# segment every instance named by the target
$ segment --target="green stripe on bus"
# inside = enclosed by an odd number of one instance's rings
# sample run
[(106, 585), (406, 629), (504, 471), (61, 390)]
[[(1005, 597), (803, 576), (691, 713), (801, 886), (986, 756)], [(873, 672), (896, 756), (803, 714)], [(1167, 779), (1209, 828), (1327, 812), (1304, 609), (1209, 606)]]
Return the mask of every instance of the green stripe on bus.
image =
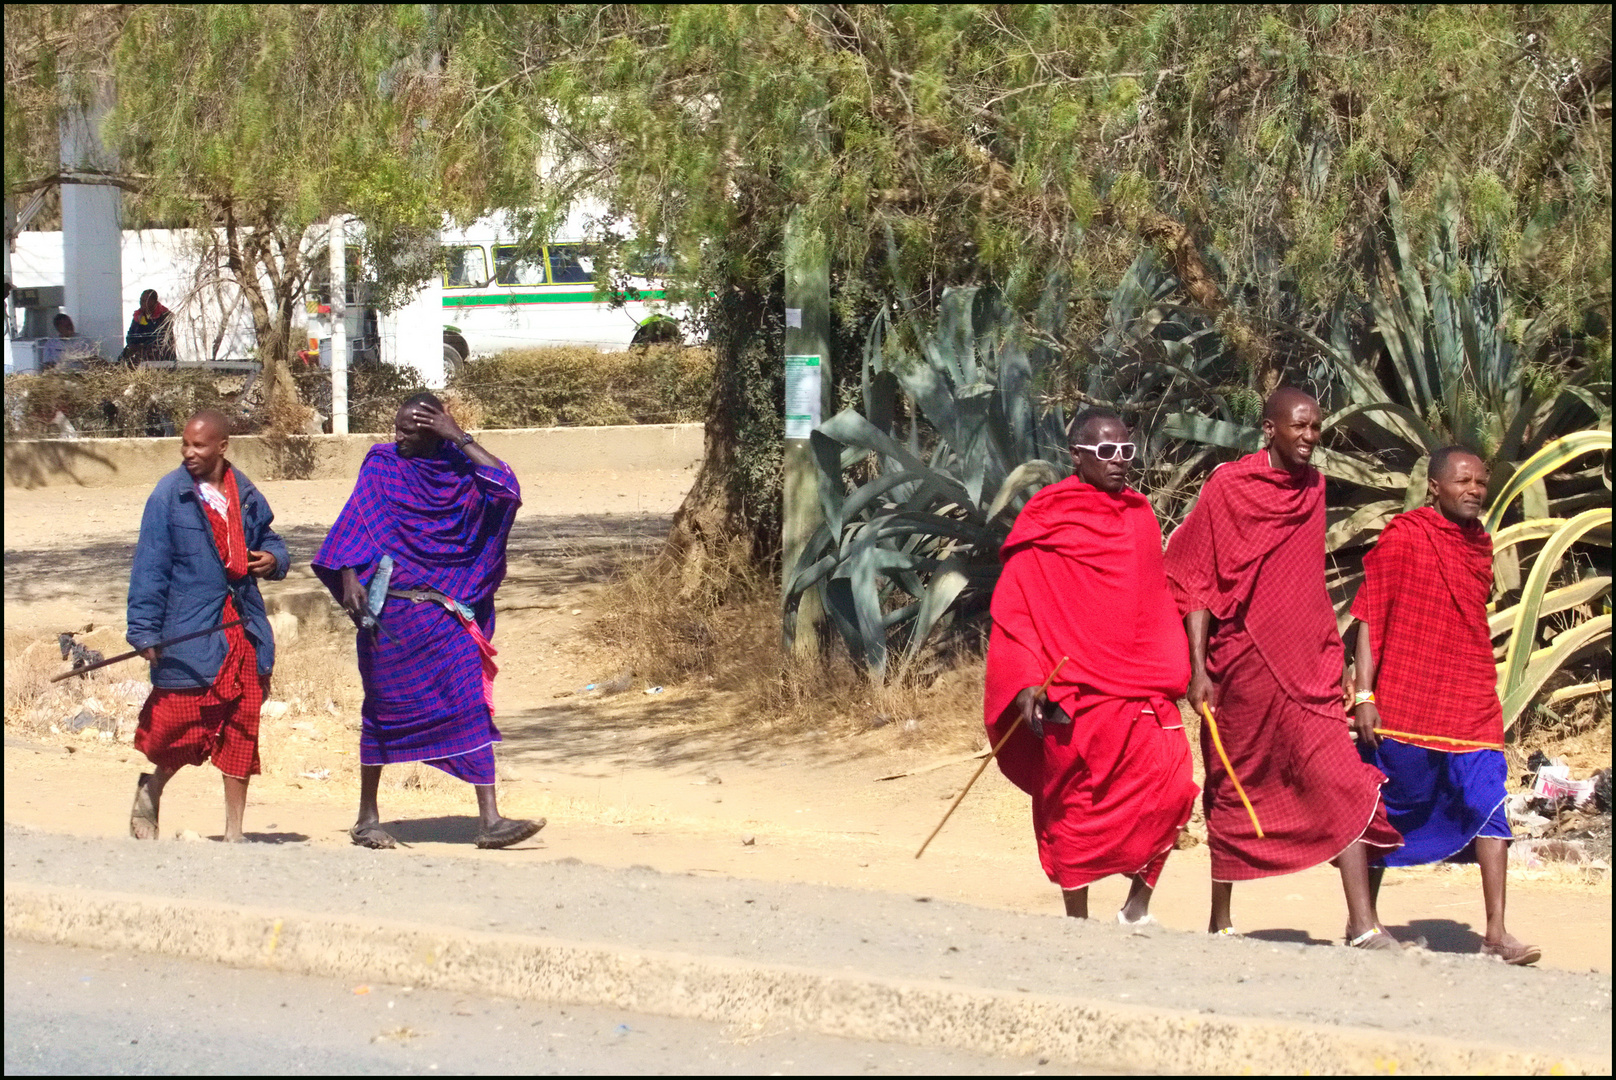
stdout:
[[(594, 292), (579, 292), (575, 293), (479, 295), (444, 295), (443, 308), (496, 306), (554, 303), (581, 303), (597, 301)], [(661, 300), (666, 298), (665, 290), (645, 290), (638, 293), (639, 300)]]

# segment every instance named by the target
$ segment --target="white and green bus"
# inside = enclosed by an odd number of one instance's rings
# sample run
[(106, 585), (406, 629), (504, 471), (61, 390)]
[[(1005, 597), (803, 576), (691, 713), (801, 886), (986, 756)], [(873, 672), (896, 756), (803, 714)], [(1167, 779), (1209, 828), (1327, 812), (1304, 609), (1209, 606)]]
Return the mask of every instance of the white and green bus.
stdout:
[[(463, 364), (509, 349), (551, 346), (583, 346), (612, 352), (650, 341), (685, 341), (689, 306), (669, 302), (660, 283), (644, 276), (630, 276), (613, 298), (598, 295), (594, 247), (585, 239), (567, 239), (541, 245), (521, 244), (502, 232), (496, 219), (487, 219), (463, 230), (445, 230), (441, 236), (445, 269), (398, 312), (369, 321), (369, 333), (378, 336), (383, 360), (415, 365), (431, 384), (438, 385)], [(348, 309), (349, 339), (365, 337), (364, 304)], [(441, 327), (441, 370), (427, 354), (432, 321)]]

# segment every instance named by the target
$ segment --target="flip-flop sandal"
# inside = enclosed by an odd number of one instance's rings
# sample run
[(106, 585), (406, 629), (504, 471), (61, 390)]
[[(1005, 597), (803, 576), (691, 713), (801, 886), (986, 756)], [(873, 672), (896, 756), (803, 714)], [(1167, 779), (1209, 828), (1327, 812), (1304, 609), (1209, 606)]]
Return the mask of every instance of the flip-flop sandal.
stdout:
[(1157, 919), (1152, 915), (1147, 913), (1138, 920), (1128, 920), (1123, 911), (1119, 910), (1116, 915), (1116, 920), (1120, 925), (1137, 928), (1157, 925)]
[(349, 830), (349, 835), (353, 844), (373, 850), (383, 850), (395, 848), (399, 842), (376, 823), (369, 823), (362, 825), (356, 825)]
[(538, 833), (547, 823), (546, 819), (541, 818), (536, 820), (527, 820), (511, 821), (505, 827), (490, 831), (481, 831), (476, 841), (476, 847), (482, 849), (496, 849), (510, 846), (530, 838)]
[(1236, 937), (1243, 936), (1234, 927), (1230, 926), (1212, 932), (1212, 936), (1227, 937)]
[(1368, 931), (1355, 937), (1346, 940), (1347, 947), (1367, 950), (1384, 951), (1402, 951), (1402, 947), (1395, 939), (1378, 927), (1373, 927)]
[[(130, 834), (132, 838), (153, 840), (160, 839), (160, 832), (158, 822), (158, 811), (152, 804), (148, 785), (154, 774), (141, 774), (137, 780), (137, 790), (130, 818)], [(141, 837), (136, 829), (136, 822), (145, 822), (150, 824), (152, 835), (148, 837)]]
[(1522, 943), (1512, 938), (1496, 945), (1484, 942), (1481, 951), (1484, 955), (1492, 957), (1511, 965), (1527, 965), (1535, 963), (1541, 958), (1541, 947)]

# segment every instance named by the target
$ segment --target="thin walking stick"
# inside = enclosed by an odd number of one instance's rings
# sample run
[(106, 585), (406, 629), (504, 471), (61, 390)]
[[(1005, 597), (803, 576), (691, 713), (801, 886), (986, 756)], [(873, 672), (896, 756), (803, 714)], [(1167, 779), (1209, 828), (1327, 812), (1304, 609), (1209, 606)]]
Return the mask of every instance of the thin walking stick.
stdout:
[[(994, 761), (998, 753), (1007, 742), (1016, 729), (1023, 721), (1024, 717), (1019, 712), (1010, 727), (984, 760), (956, 798), (937, 826), (932, 831), (916, 852), (915, 858), (919, 859), (931, 842), (954, 812), (990, 762)], [(1068, 661), (1069, 657), (1063, 656), (1040, 687), (1036, 696), (1045, 693), (1064, 664)]]
[[(81, 675), (139, 656), (142, 650), (132, 650), (115, 656), (65, 672), (50, 679), (52, 684), (76, 675)], [(243, 620), (239, 619), (221, 625), (168, 639), (155, 644), (148, 648), (159, 649), (242, 625)]]
[(1203, 700), (1202, 711), (1209, 728), (1213, 744), (1226, 771), (1255, 828), (1258, 838), (1264, 838), (1264, 833), (1253, 807), (1242, 787), (1222, 744), (1210, 706)]

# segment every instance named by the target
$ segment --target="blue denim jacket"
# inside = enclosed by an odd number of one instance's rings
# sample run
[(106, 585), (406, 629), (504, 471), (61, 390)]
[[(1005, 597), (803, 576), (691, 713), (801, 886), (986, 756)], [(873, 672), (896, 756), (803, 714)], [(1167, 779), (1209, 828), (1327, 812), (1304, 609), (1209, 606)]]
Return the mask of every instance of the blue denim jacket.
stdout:
[[(146, 503), (130, 579), (127, 614), (127, 641), (138, 650), (160, 641), (221, 624), (226, 595), (232, 593), (249, 639), (255, 646), (259, 674), (271, 673), (274, 662), (274, 641), (256, 578), (250, 574), (233, 585), (229, 582), (191, 476), (181, 466), (160, 480)], [(150, 673), (154, 687), (184, 689), (211, 685), (229, 649), (224, 633), (203, 636), (164, 649)], [(235, 470), (247, 549), (270, 552), (278, 564), (270, 580), (284, 579), (290, 561), (283, 540), (269, 527), (274, 516), (262, 494), (239, 470)]]

